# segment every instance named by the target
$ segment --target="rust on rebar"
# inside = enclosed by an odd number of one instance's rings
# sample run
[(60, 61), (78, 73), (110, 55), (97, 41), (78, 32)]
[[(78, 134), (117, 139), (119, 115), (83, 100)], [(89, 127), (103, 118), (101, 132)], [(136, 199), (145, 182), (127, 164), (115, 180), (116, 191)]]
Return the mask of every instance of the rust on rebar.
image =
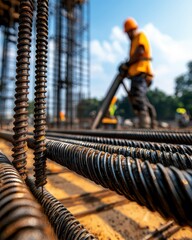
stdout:
[(35, 170), (35, 174), (34, 175), (36, 179), (35, 183), (37, 187), (43, 187), (46, 183), (46, 158), (45, 153), (46, 149), (45, 140), (46, 116), (46, 96), (47, 60), (48, 36), (48, 0), (37, 0), (37, 17), (36, 28), (37, 32), (36, 39), (36, 66), (35, 97), (34, 120), (35, 125), (34, 126), (34, 131), (35, 145), (34, 152), (35, 158), (34, 156), (35, 164), (34, 162)]
[(13, 145), (14, 145), (13, 150), (13, 164), (23, 179), (26, 179), (26, 171), (27, 153), (26, 155), (27, 147), (27, 143), (28, 121), (28, 101), (29, 67), (30, 63), (29, 62), (30, 57), (31, 37), (32, 28), (33, 8), (33, 1), (29, 0), (30, 1), (20, 0), (20, 9), (19, 24), (17, 52), (16, 84), (15, 105), (14, 112), (15, 110), (14, 119), (15, 119), (14, 124), (14, 137), (13, 135), (14, 140)]

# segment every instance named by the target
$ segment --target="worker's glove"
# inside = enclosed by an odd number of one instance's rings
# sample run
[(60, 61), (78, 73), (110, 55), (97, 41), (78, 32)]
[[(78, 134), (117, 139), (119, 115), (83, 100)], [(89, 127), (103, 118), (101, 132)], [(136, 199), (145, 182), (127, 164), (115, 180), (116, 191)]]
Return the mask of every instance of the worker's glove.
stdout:
[(124, 75), (128, 75), (127, 74), (129, 67), (129, 66), (128, 62), (123, 62), (125, 63), (121, 63), (118, 68), (118, 69), (120, 73), (120, 74)]
[(119, 71), (123, 71), (122, 70), (126, 71), (127, 70), (128, 72), (129, 64), (128, 62), (124, 62), (120, 64), (119, 67)]

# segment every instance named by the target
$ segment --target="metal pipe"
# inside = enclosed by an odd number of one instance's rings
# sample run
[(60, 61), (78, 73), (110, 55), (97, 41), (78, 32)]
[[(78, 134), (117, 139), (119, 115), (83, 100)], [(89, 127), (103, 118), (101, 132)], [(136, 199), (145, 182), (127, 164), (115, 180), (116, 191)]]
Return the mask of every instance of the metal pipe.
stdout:
[(28, 240), (32, 239), (39, 240), (52, 240), (56, 239), (52, 229), (43, 213), (41, 208), (39, 204), (35, 200), (24, 183), (16, 170), (12, 165), (8, 159), (0, 152), (0, 181), (1, 185), (0, 192), (0, 240), (18, 240), (23, 239)]

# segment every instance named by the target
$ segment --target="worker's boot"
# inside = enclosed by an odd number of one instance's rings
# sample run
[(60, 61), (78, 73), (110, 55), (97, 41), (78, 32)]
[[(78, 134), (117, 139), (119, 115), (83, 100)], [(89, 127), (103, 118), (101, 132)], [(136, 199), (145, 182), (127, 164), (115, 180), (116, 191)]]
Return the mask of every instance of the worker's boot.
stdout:
[(145, 128), (149, 129), (151, 126), (150, 127), (151, 123), (151, 122), (148, 112), (144, 111), (140, 112), (139, 112), (138, 116), (139, 120), (139, 127), (141, 128)]

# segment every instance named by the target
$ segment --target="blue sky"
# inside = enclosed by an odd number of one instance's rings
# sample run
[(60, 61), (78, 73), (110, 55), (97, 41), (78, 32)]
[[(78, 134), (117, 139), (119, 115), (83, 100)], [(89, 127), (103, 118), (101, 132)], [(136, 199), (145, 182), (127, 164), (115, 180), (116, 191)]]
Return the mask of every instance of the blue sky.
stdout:
[[(153, 59), (152, 63), (155, 76), (153, 85), (151, 88), (157, 87), (168, 94), (174, 94), (174, 79), (181, 74), (187, 71), (186, 63), (192, 59), (192, 0), (163, 0), (159, 1), (149, 0), (107, 0), (103, 1), (99, 0), (90, 0), (91, 8), (91, 93), (92, 97), (96, 97), (103, 98), (117, 71), (117, 66), (128, 57), (129, 42), (122, 30), (124, 20), (128, 17), (134, 17), (137, 21), (141, 30), (142, 30), (146, 33), (151, 44)], [(122, 89), (118, 93), (119, 96), (126, 95)]]

